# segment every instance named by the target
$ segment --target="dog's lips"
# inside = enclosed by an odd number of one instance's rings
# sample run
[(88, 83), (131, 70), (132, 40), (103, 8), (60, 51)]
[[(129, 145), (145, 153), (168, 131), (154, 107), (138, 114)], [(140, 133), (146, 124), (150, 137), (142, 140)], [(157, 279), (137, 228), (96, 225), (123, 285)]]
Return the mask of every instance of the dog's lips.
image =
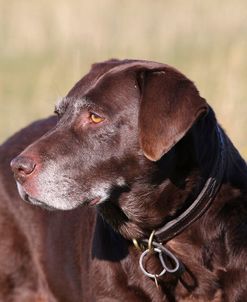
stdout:
[[(52, 209), (56, 209), (51, 206), (41, 201), (36, 198), (32, 197), (29, 193), (27, 193), (21, 184), (17, 181), (17, 186), (20, 197), (26, 202), (30, 204), (39, 206), (43, 208)], [(104, 201), (100, 196), (93, 198), (86, 202), (89, 206), (96, 206)]]
[(18, 191), (20, 196), (24, 201), (28, 201), (28, 195), (21, 184), (17, 181), (16, 183), (17, 185)]
[(52, 207), (37, 199), (32, 197), (27, 193), (19, 182), (17, 182), (17, 186), (19, 194), (22, 199), (29, 204), (36, 205), (46, 209), (52, 210), (56, 209)]

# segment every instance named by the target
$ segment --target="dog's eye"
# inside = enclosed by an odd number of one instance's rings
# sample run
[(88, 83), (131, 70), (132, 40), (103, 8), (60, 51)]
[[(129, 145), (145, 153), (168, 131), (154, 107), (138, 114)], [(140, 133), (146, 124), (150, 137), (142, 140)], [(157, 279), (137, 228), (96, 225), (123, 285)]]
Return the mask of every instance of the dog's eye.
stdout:
[(89, 115), (91, 121), (96, 124), (100, 123), (100, 122), (104, 121), (104, 118), (99, 116), (100, 115), (98, 115), (94, 113), (90, 113), (90, 117)]

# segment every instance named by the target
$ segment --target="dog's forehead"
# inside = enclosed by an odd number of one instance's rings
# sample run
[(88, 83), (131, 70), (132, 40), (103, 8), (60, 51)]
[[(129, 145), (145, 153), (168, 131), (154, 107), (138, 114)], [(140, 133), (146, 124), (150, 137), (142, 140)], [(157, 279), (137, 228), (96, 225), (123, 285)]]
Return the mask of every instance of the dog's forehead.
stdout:
[(109, 60), (107, 61), (93, 64), (91, 67), (90, 71), (81, 78), (70, 90), (67, 95), (67, 97), (70, 97), (79, 98), (83, 95), (84, 95), (87, 90), (94, 85), (101, 76), (114, 67), (120, 64), (122, 64), (122, 62), (118, 60)]
[(88, 74), (87, 74), (79, 81), (75, 85), (68, 93), (67, 96), (58, 102), (56, 108), (61, 108), (61, 111), (65, 111), (68, 105), (73, 103), (77, 108), (88, 106), (88, 103), (97, 105), (114, 107), (117, 106), (119, 111), (121, 106), (125, 106), (123, 108), (127, 105), (140, 97), (138, 86), (136, 79), (137, 72), (147, 70), (157, 71), (170, 68), (170, 67), (164, 64), (149, 61), (139, 60), (124, 60), (120, 61), (116, 60), (111, 60), (105, 62), (94, 64)]
[(168, 66), (160, 63), (142, 60), (110, 60), (104, 62), (93, 64), (91, 70), (80, 80), (76, 83), (68, 93), (67, 97), (81, 98), (87, 91), (95, 88), (96, 87), (98, 88), (102, 83), (116, 79), (116, 78), (124, 80), (128, 75), (128, 71), (142, 70), (147, 69), (153, 70), (163, 68)]
[(103, 76), (90, 88), (86, 94), (86, 98), (91, 99), (97, 99), (103, 102), (107, 102), (109, 99), (113, 101), (124, 96), (130, 97), (137, 89), (137, 84), (133, 73), (123, 72), (120, 71), (116, 73), (108, 73)]
[(111, 111), (116, 109), (116, 113), (122, 108), (126, 108), (129, 103), (139, 99), (139, 89), (135, 79), (134, 75), (130, 73), (125, 73), (120, 72), (116, 73), (108, 74), (101, 78), (93, 85), (83, 93), (81, 95), (75, 94), (76, 95), (70, 94), (71, 95), (58, 100), (56, 107), (62, 111), (65, 111), (68, 105), (73, 105), (74, 108), (79, 110), (81, 108), (91, 108), (95, 106), (103, 110), (107, 110)]

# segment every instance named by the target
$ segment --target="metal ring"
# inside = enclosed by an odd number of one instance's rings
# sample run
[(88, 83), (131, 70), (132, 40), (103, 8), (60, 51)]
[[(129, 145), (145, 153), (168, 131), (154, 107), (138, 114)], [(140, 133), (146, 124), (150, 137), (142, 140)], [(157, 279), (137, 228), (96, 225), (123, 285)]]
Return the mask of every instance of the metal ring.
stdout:
[[(143, 273), (147, 276), (154, 279), (160, 277), (166, 273), (166, 269), (165, 268), (160, 272), (162, 273), (156, 274), (152, 274), (146, 271), (146, 270), (143, 265), (143, 260), (147, 253), (148, 254), (150, 252), (149, 249), (145, 250), (141, 255), (139, 261), (139, 265)], [(162, 255), (162, 250), (158, 248), (155, 248), (152, 250), (158, 253), (159, 253), (159, 257), (161, 253)]]
[(148, 240), (148, 248), (150, 252), (154, 250), (153, 249), (152, 244), (155, 232), (155, 231), (154, 229), (150, 235), (149, 239)]
[(134, 237), (132, 240), (132, 241), (134, 245), (137, 250), (142, 251), (142, 250), (138, 242)]

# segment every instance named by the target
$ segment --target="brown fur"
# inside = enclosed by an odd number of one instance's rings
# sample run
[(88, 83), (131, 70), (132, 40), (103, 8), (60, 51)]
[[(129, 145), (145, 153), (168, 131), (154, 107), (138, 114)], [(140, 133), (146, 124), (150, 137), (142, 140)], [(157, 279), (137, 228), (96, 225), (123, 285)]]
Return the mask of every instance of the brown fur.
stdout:
[[(166, 244), (184, 265), (185, 271), (180, 277), (166, 273), (159, 281), (159, 290), (153, 280), (143, 275), (138, 264), (140, 253), (132, 244), (131, 239), (148, 237), (151, 231), (178, 215), (197, 197), (214, 165), (219, 142), (216, 133), (217, 122), (212, 110), (200, 95), (192, 82), (175, 69), (163, 64), (143, 61), (124, 61), (113, 60), (93, 65), (90, 72), (74, 86), (57, 108), (59, 118), (54, 116), (34, 123), (16, 134), (0, 147), (0, 302), (24, 302), (128, 301), (228, 302), (246, 301), (247, 263), (247, 171), (246, 164), (224, 133), (226, 158), (224, 178), (219, 192), (207, 212), (187, 229)], [(67, 211), (48, 211), (22, 201), (18, 195), (9, 165), (13, 157), (12, 168), (21, 187), (21, 195), (28, 203), (38, 203), (43, 207), (53, 209), (71, 209)], [(158, 273), (161, 269), (158, 259), (150, 254), (147, 261), (147, 267), (150, 271)], [(104, 122), (96, 125), (89, 122), (89, 115), (91, 111), (104, 116)], [(102, 202), (95, 207), (81, 207), (82, 204), (92, 204), (102, 198)]]

